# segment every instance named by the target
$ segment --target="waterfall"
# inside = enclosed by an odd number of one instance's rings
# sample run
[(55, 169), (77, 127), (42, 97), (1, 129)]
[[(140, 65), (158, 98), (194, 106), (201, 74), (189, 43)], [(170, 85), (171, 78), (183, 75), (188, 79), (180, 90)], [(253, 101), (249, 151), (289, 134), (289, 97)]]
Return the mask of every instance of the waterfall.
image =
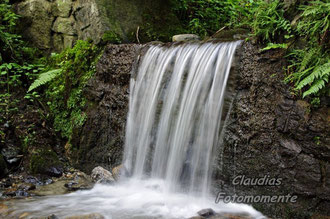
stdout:
[(64, 218), (71, 215), (80, 215), (94, 213), (99, 213), (106, 219), (128, 219), (139, 218), (152, 219), (156, 218), (171, 219), (178, 219), (194, 217), (200, 209), (211, 208), (218, 213), (246, 214), (256, 219), (264, 218), (262, 214), (248, 205), (233, 203), (215, 202), (216, 194), (208, 193), (215, 152), (221, 142), (220, 135), (223, 124), (221, 124), (222, 111), (224, 103), (226, 86), (235, 50), (239, 42), (217, 44), (210, 43), (200, 44), (184, 44), (167, 47), (157, 46), (150, 46), (140, 61), (138, 70), (131, 79), (130, 90), (129, 109), (126, 134), (126, 142), (124, 154), (124, 165), (129, 178), (123, 176), (119, 182), (112, 184), (97, 184), (90, 190), (84, 190), (64, 195), (37, 198), (33, 200), (16, 202), (12, 212), (18, 215), (29, 213), (27, 218), (45, 217), (54, 214), (60, 218)]
[(182, 191), (190, 193), (207, 193), (209, 187), (214, 151), (218, 146), (221, 127), (221, 118), (227, 81), (235, 51), (240, 42), (231, 42), (218, 44), (211, 43), (174, 45), (170, 47), (151, 46), (141, 60), (137, 74), (131, 78), (130, 87), (130, 97), (128, 118), (126, 130), (126, 139), (124, 157), (124, 165), (133, 178), (143, 178), (164, 179), (168, 191)]

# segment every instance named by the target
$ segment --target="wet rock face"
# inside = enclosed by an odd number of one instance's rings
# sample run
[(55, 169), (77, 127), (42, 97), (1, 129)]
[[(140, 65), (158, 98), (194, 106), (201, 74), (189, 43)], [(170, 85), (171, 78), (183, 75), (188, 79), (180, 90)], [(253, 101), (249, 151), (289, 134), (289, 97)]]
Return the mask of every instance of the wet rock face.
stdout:
[[(284, 195), (289, 194), (298, 196), (296, 203), (266, 204), (268, 203), (253, 204), (253, 206), (272, 217), (287, 218), (301, 218), (317, 212), (321, 214), (330, 215), (329, 208), (324, 207), (330, 204), (330, 158), (329, 107), (325, 106), (319, 109), (314, 109), (307, 102), (299, 100), (290, 93), (290, 87), (283, 83), (284, 74), (282, 69), (285, 64), (280, 51), (272, 51), (265, 53), (260, 53), (258, 47), (245, 43), (242, 49), (236, 92), (237, 96), (229, 119), (224, 137), (223, 154), (219, 167), (215, 177), (219, 180), (217, 186), (228, 194), (249, 195)], [(250, 178), (263, 177), (267, 174), (271, 178), (281, 179), (281, 184), (277, 186), (251, 186), (233, 185), (233, 179), (240, 174)]]
[[(329, 156), (330, 145), (329, 120), (329, 107), (323, 107), (319, 109), (313, 109), (307, 102), (299, 100), (290, 93), (290, 87), (283, 83), (283, 68), (285, 64), (282, 51), (272, 51), (261, 53), (259, 48), (248, 43), (244, 43), (239, 53), (239, 59), (235, 68), (238, 72), (234, 91), (236, 97), (226, 127), (223, 146), (223, 154), (218, 156), (219, 164), (214, 176), (216, 188), (230, 195), (285, 195), (289, 194), (298, 196), (297, 203), (281, 203), (277, 204), (263, 203), (252, 204), (256, 208), (272, 218), (303, 218), (316, 212), (325, 215), (329, 214), (330, 175)], [(94, 167), (99, 166), (110, 169), (121, 164), (124, 142), (126, 118), (128, 109), (128, 94), (130, 75), (132, 67), (145, 47), (136, 45), (108, 45), (97, 67), (97, 74), (91, 79), (85, 92), (89, 102), (87, 110), (87, 121), (81, 129), (75, 131), (72, 144), (77, 150), (72, 157), (73, 163), (79, 168), (89, 173)], [(244, 175), (248, 178), (261, 178), (267, 175), (269, 179), (274, 178), (281, 179), (280, 185), (255, 186), (243, 185), (233, 185), (233, 179), (239, 175)]]
[(85, 94), (89, 102), (86, 110), (87, 116), (87, 121), (81, 129), (74, 131), (72, 142), (73, 147), (77, 148), (77, 152), (72, 156), (73, 164), (88, 173), (96, 166), (101, 166), (110, 169), (120, 164), (123, 151), (124, 143), (126, 119), (128, 108), (128, 100), (129, 82), (133, 64), (138, 56), (139, 46), (132, 44), (124, 44), (120, 45), (108, 45), (105, 50), (97, 66), (97, 73), (89, 82)]

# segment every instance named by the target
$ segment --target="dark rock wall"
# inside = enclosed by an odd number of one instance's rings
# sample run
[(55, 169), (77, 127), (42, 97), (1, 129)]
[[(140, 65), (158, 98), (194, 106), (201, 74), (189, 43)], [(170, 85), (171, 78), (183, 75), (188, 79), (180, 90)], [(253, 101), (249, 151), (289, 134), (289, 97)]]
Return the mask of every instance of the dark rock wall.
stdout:
[(95, 167), (100, 165), (106, 168), (110, 169), (120, 164), (123, 151), (124, 143), (126, 119), (128, 108), (128, 100), (129, 82), (132, 68), (138, 54), (139, 46), (135, 44), (124, 44), (120, 45), (108, 45), (105, 49), (104, 53), (97, 66), (97, 73), (88, 83), (85, 93), (89, 103), (86, 111), (87, 115), (87, 120), (81, 129), (74, 131), (74, 135), (72, 141), (73, 150), (71, 154), (72, 163), (81, 169), (89, 173)]
[[(313, 109), (311, 105), (293, 96), (288, 85), (283, 84), (285, 60), (281, 55), (281, 51), (272, 51), (265, 53), (261, 53), (257, 46), (245, 43), (242, 49), (240, 64), (239, 64), (236, 99), (227, 125), (224, 140), (222, 162), (218, 163), (223, 168), (217, 173), (218, 183), (228, 194), (249, 195), (284, 195), (289, 194), (298, 196), (297, 203), (267, 204), (256, 204), (252, 205), (274, 218), (301, 218), (309, 217), (314, 212), (330, 215), (330, 198), (330, 167), (329, 163), (330, 157), (330, 111), (329, 107), (324, 106), (319, 109)], [(282, 178), (281, 186), (234, 186), (232, 180), (239, 175), (244, 175), (249, 178), (260, 178), (268, 174), (270, 178)]]

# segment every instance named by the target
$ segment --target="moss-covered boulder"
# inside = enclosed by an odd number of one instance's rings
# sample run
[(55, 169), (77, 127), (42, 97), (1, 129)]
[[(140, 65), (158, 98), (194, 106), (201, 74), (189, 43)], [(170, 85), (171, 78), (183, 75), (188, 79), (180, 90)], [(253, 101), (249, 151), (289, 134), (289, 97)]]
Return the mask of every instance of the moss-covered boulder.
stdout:
[(36, 151), (31, 155), (30, 162), (30, 171), (34, 174), (44, 174), (46, 175), (58, 177), (62, 175), (63, 171), (63, 166), (62, 162), (59, 161), (57, 154), (53, 151), (49, 149), (42, 149), (37, 151)]

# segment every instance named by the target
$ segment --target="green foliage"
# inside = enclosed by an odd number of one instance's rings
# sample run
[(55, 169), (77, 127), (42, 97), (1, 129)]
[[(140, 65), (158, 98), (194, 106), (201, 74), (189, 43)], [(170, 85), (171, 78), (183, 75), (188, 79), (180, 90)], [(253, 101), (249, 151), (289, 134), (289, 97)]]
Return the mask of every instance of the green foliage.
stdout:
[(321, 102), (320, 99), (321, 98), (315, 97), (317, 98), (313, 98), (311, 102), (312, 106), (317, 108), (318, 107), (319, 107)]
[(29, 92), (51, 81), (52, 80), (61, 73), (62, 69), (54, 69), (56, 70), (51, 70), (40, 74), (36, 80), (31, 84), (28, 90), (28, 92)]
[(307, 87), (303, 93), (303, 97), (313, 94), (317, 94), (321, 92), (320, 91), (328, 89), (326, 86), (329, 80), (330, 70), (330, 58), (329, 53), (324, 53), (320, 48), (316, 47), (316, 48), (307, 49), (303, 50), (294, 50), (289, 54), (292, 64), (288, 67), (294, 69), (295, 72), (289, 75), (285, 80), (289, 82), (294, 82), (295, 88), (298, 90), (302, 90)]
[(119, 35), (112, 31), (107, 31), (107, 33), (106, 31), (102, 37), (102, 41), (106, 43), (120, 44), (122, 41)]
[(16, 25), (18, 21), (19, 17), (19, 16), (15, 14), (12, 10), (10, 3), (9, 5), (9, 0), (4, 0), (0, 3), (0, 64), (2, 63), (1, 62), (5, 62), (11, 59), (15, 59), (20, 56), (18, 49), (22, 44), (21, 38), (22, 37), (17, 34), (16, 33)]
[(276, 42), (280, 35), (285, 35), (290, 36), (292, 32), (290, 21), (284, 18), (284, 11), (281, 4), (279, 0), (271, 1), (258, 0), (254, 2), (253, 6), (251, 8), (251, 14), (248, 15), (246, 20), (243, 24), (251, 26), (254, 36), (258, 37), (262, 42)]
[(303, 36), (308, 36), (309, 38), (317, 36), (321, 36), (325, 34), (329, 30), (330, 24), (330, 2), (328, 1), (324, 2), (319, 0), (320, 1), (313, 1), (311, 2), (307, 5), (302, 5), (300, 8), (301, 12), (302, 10), (301, 18), (297, 26), (297, 30), (300, 35)]
[(54, 127), (56, 131), (60, 131), (63, 137), (70, 139), (73, 128), (83, 125), (86, 117), (83, 111), (87, 101), (83, 95), (83, 89), (87, 83), (87, 82), (95, 72), (95, 63), (97, 59), (98, 52), (97, 48), (93, 44), (83, 41), (77, 41), (76, 45), (72, 49), (68, 49), (57, 55), (52, 58), (53, 68), (61, 69), (61, 73), (57, 72), (57, 76), (50, 83), (46, 91), (46, 96), (51, 113), (54, 119)]
[(159, 9), (156, 13), (149, 9), (144, 12), (142, 16), (145, 23), (136, 31), (131, 34), (131, 38), (135, 40), (137, 38), (135, 33), (138, 33), (138, 37), (140, 42), (160, 41), (167, 42), (171, 40), (173, 35), (178, 34), (189, 32), (186, 28), (184, 28), (182, 24), (178, 19), (173, 11), (165, 14), (164, 10)]
[[(290, 64), (288, 68), (290, 73), (285, 80), (292, 83), (297, 91), (303, 91), (303, 98), (310, 95), (319, 95), (327, 92), (328, 88), (329, 72), (329, 48), (326, 42), (329, 34), (330, 16), (329, 18), (330, 4), (328, 1), (311, 1), (306, 4), (297, 6), (300, 13), (300, 17), (297, 21), (297, 25), (291, 25), (291, 21), (286, 18), (282, 3), (278, 0), (273, 1), (259, 0), (255, 0), (250, 2), (247, 13), (241, 13), (241, 15), (233, 17), (234, 21), (234, 26), (241, 26), (248, 27), (252, 30), (252, 35), (262, 42), (267, 43), (267, 46), (261, 50), (263, 51), (280, 48), (288, 50), (289, 54), (287, 57)], [(300, 46), (293, 44), (297, 37), (303, 38), (304, 46), (302, 50)], [(294, 49), (289, 50), (292, 44)]]
[(201, 36), (206, 36), (211, 34), (218, 30), (225, 25), (230, 22), (231, 18), (239, 15), (239, 13), (244, 11), (242, 7), (240, 7), (243, 1), (233, 0), (222, 1), (220, 0), (207, 0), (209, 1), (201, 0), (173, 0), (173, 9), (176, 14), (186, 27), (188, 25), (189, 32), (192, 33), (198, 34)]
[[(8, 0), (2, 0), (0, 3), (0, 92), (0, 123), (7, 121), (16, 113), (18, 109), (17, 106), (20, 101), (15, 98), (15, 94), (26, 89), (39, 72), (44, 71), (44, 66), (39, 64), (31, 64), (37, 56), (37, 49), (27, 47), (27, 44), (23, 41), (21, 36), (18, 33), (16, 28), (19, 21), (19, 16), (14, 13)], [(39, 96), (35, 93), (30, 95), (30, 101)]]
[(329, 19), (330, 3), (322, 1), (313, 1), (306, 5), (301, 6), (298, 8), (302, 11), (300, 19), (297, 25), (296, 31), (300, 37), (301, 37), (305, 40), (306, 44), (304, 49), (294, 49), (289, 53), (289, 57), (291, 64), (289, 67), (293, 73), (288, 76), (286, 80), (294, 83), (296, 90), (303, 90), (303, 98), (310, 95), (316, 96), (329, 93), (329, 85), (328, 87), (330, 70), (330, 57), (329, 48), (326, 40), (329, 29), (330, 20)]
[(321, 89), (325, 88), (326, 84), (329, 80), (330, 70), (330, 62), (329, 62), (322, 65), (318, 66), (313, 69), (310, 70), (310, 72), (307, 77), (306, 77), (301, 81), (297, 84), (296, 89), (300, 90), (308, 85), (310, 85), (309, 89), (303, 93), (303, 97), (305, 97), (312, 94), (317, 94)]
[(261, 51), (265, 51), (273, 49), (286, 49), (288, 48), (288, 44), (286, 43), (281, 44), (273, 43), (268, 43), (266, 47), (262, 49), (261, 50)]

